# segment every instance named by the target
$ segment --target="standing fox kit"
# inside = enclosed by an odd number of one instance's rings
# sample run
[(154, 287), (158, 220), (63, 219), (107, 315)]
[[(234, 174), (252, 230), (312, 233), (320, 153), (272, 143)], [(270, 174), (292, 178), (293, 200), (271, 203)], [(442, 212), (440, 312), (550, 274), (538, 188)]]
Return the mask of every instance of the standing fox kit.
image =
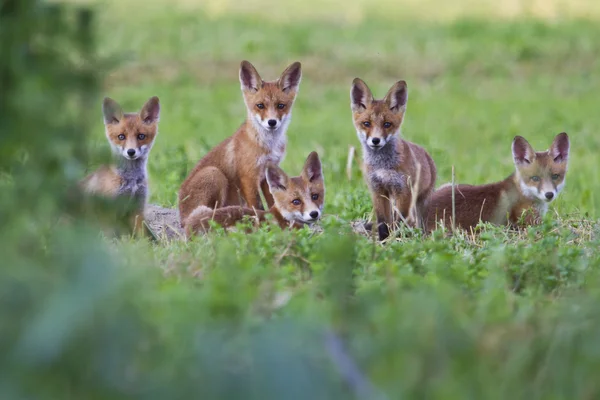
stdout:
[(266, 166), (266, 180), (274, 199), (274, 203), (268, 212), (240, 206), (231, 206), (214, 209), (200, 206), (191, 214), (187, 221), (186, 228), (187, 237), (199, 232), (208, 232), (211, 220), (226, 228), (233, 226), (247, 217), (257, 217), (258, 222), (264, 222), (267, 214), (271, 213), (281, 228), (299, 228), (306, 224), (311, 224), (315, 222), (321, 217), (323, 209), (325, 192), (324, 181), (320, 159), (316, 152), (312, 152), (308, 157), (300, 176), (288, 177), (282, 169), (275, 165)]
[[(549, 204), (555, 199), (564, 187), (569, 151), (569, 137), (564, 131), (556, 136), (549, 150), (537, 153), (522, 136), (515, 136), (512, 145), (512, 152), (516, 171), (504, 180), (496, 183), (478, 186), (461, 184), (455, 186), (455, 226), (465, 229), (473, 228), (481, 221), (501, 225), (519, 226), (521, 221), (526, 225), (537, 224), (546, 212)], [(447, 183), (434, 192), (431, 201), (427, 220), (428, 230), (435, 230), (438, 221), (443, 220), (445, 226), (451, 226), (452, 210), (451, 185)]]
[(276, 81), (263, 81), (254, 67), (247, 61), (242, 61), (239, 74), (242, 92), (247, 109), (247, 119), (233, 136), (229, 137), (214, 148), (201, 159), (183, 183), (179, 192), (179, 208), (183, 227), (187, 226), (187, 220), (196, 208), (213, 208), (237, 205), (246, 205), (257, 210), (264, 210), (260, 194), (261, 189), (270, 208), (273, 204), (273, 197), (270, 193), (265, 174), (266, 165), (279, 165), (284, 156), (286, 147), (286, 132), (291, 119), (291, 112), (301, 79), (301, 65), (297, 62), (290, 65)]
[(400, 138), (400, 130), (405, 114), (408, 96), (406, 81), (397, 81), (382, 100), (376, 100), (365, 82), (357, 77), (353, 82), (351, 90), (351, 107), (353, 114), (353, 121), (362, 147), (366, 181), (370, 189), (378, 227), (379, 240), (389, 237), (389, 226), (399, 219), (394, 216), (395, 209), (409, 225), (422, 226), (422, 219), (426, 214), (427, 203), (435, 184), (436, 176), (436, 167), (428, 153), (421, 147)]
[(133, 201), (131, 222), (137, 232), (142, 226), (144, 209), (148, 195), (147, 168), (147, 159), (158, 131), (160, 106), (158, 97), (152, 97), (145, 104), (139, 113), (124, 113), (121, 107), (113, 100), (106, 97), (103, 102), (103, 113), (106, 137), (116, 158), (116, 165), (103, 166), (82, 180), (80, 184), (86, 193), (95, 194), (112, 198), (126, 197)]

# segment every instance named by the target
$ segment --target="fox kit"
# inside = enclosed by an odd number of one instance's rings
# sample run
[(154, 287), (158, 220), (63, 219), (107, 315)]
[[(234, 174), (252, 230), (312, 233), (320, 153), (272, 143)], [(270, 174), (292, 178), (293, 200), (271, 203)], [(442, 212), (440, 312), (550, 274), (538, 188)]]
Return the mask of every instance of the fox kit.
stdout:
[(112, 198), (127, 198), (132, 201), (132, 213), (130, 222), (135, 232), (141, 232), (143, 220), (143, 213), (148, 194), (147, 170), (146, 168), (148, 156), (158, 132), (160, 106), (158, 97), (152, 97), (145, 104), (139, 113), (124, 113), (121, 107), (113, 100), (106, 97), (103, 102), (103, 111), (106, 136), (116, 158), (116, 165), (103, 166), (82, 180), (80, 184), (84, 192)]
[(201, 159), (183, 183), (179, 192), (179, 206), (182, 224), (185, 229), (188, 218), (197, 207), (213, 208), (237, 205), (246, 205), (257, 210), (264, 210), (260, 194), (261, 189), (270, 208), (273, 204), (273, 198), (269, 190), (265, 175), (265, 169), (268, 164), (279, 165), (284, 156), (286, 147), (286, 132), (291, 119), (291, 112), (301, 79), (301, 65), (297, 62), (290, 65), (276, 81), (263, 81), (254, 67), (247, 61), (242, 61), (239, 74), (241, 88), (247, 109), (247, 119), (234, 135), (223, 141)]
[(264, 222), (267, 213), (271, 213), (281, 228), (291, 227), (296, 228), (316, 222), (322, 215), (325, 191), (323, 174), (320, 160), (317, 152), (312, 152), (308, 157), (300, 176), (288, 177), (282, 169), (275, 165), (266, 166), (266, 181), (273, 196), (274, 202), (269, 211), (264, 211), (238, 206), (230, 206), (222, 208), (212, 209), (208, 207), (199, 207), (189, 216), (185, 231), (188, 236), (198, 232), (208, 232), (211, 219), (226, 228), (233, 226), (246, 217), (256, 217), (259, 222)]
[[(537, 224), (546, 212), (549, 204), (555, 199), (564, 187), (569, 149), (569, 137), (564, 131), (556, 136), (549, 150), (537, 153), (522, 136), (515, 136), (512, 145), (512, 152), (516, 171), (503, 181), (486, 185), (476, 186), (462, 184), (455, 186), (455, 226), (468, 230), (477, 225), (480, 220), (498, 225), (510, 225), (518, 228), (520, 220), (526, 225)], [(435, 191), (432, 197), (427, 218), (428, 230), (435, 230), (438, 221), (443, 220), (445, 226), (452, 226), (452, 187), (447, 183)]]
[(408, 91), (406, 81), (397, 81), (382, 100), (375, 100), (368, 86), (358, 77), (353, 82), (351, 90), (351, 107), (353, 114), (353, 121), (362, 147), (366, 181), (370, 189), (378, 227), (379, 240), (383, 240), (389, 236), (389, 227), (397, 220), (391, 202), (395, 201), (395, 208), (409, 225), (422, 226), (422, 218), (426, 213), (427, 202), (434, 187), (436, 178), (436, 168), (431, 156), (421, 147), (400, 138), (400, 131), (407, 105)]

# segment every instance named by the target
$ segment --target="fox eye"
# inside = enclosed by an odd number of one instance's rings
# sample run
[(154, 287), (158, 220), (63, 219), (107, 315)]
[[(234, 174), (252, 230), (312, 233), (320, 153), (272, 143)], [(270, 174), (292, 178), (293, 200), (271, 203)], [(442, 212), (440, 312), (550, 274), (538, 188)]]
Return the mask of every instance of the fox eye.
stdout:
[(558, 174), (554, 174), (550, 177), (554, 180), (555, 180), (559, 178), (561, 176)]
[(146, 136), (146, 135), (141, 133), (140, 134), (139, 133), (137, 137), (138, 139), (139, 140), (144, 140)]
[(257, 106), (257, 108), (261, 109), (265, 109), (263, 108), (265, 107), (263, 103), (259, 103), (255, 106)]
[(312, 194), (311, 199), (312, 197), (312, 200), (316, 201), (319, 197), (319, 195), (317, 194)]
[(532, 176), (531, 178), (534, 182), (538, 182), (540, 181), (540, 177), (538, 176)]
[(391, 127), (392, 124), (389, 122), (385, 122), (383, 125), (384, 128), (388, 128)]
[(293, 201), (292, 199), (292, 204), (296, 206), (299, 206), (301, 203), (302, 202), (298, 199), (294, 199)]
[(365, 121), (362, 123), (364, 127), (368, 127), (367, 128), (371, 126), (371, 123), (369, 121)]
[(118, 137), (119, 140), (125, 140), (125, 138), (126, 138), (124, 134), (119, 134)]
[(283, 109), (285, 108), (285, 104), (281, 103), (280, 103), (277, 105), (278, 109)]

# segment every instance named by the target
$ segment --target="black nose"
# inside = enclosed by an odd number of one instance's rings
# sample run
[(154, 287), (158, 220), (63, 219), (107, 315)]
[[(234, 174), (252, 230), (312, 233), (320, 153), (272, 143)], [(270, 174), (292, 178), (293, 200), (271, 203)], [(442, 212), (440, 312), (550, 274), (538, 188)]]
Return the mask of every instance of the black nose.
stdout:
[(315, 219), (319, 216), (319, 212), (317, 211), (311, 211), (313, 212), (309, 212), (311, 213), (309, 214), (311, 218)]
[(128, 148), (127, 153), (130, 157), (133, 157), (135, 154), (135, 150), (133, 149), (129, 149)]
[(378, 145), (380, 143), (380, 139), (378, 138), (372, 138), (371, 140), (373, 145)]
[(554, 193), (552, 192), (547, 192), (546, 191), (545, 196), (548, 200), (550, 200), (554, 197)]
[(277, 122), (275, 119), (272, 119), (268, 120), (268, 124), (271, 128), (272, 127), (276, 126)]

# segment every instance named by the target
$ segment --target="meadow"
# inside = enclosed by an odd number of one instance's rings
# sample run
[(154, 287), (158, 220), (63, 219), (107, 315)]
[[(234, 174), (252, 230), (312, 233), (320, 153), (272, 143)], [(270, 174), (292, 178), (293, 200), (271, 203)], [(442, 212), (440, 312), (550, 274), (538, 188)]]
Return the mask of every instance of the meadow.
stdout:
[[(363, 0), (345, 3), (313, 0), (287, 4), (270, 0), (193, 2), (187, 0), (146, 2), (130, 1), (94, 3), (97, 62), (103, 70), (100, 86), (85, 112), (89, 129), (82, 138), (93, 157), (75, 175), (82, 176), (109, 155), (101, 118), (101, 98), (108, 95), (133, 112), (154, 94), (161, 99), (160, 132), (149, 160), (151, 203), (176, 208), (178, 187), (201, 156), (237, 129), (247, 115), (237, 79), (240, 60), (250, 60), (264, 79), (275, 79), (293, 60), (302, 62), (303, 76), (288, 135), (288, 150), (282, 168), (290, 174), (298, 174), (308, 153), (317, 150), (323, 162), (326, 188), (323, 233), (261, 229), (252, 234), (215, 232), (189, 241), (153, 242), (131, 238), (106, 238), (87, 227), (41, 238), (40, 268), (6, 272), (2, 291), (9, 299), (23, 286), (29, 295), (5, 302), (0, 350), (11, 351), (4, 366), (10, 379), (0, 379), (0, 393), (13, 398), (299, 398), (465, 398), (592, 399), (600, 396), (596, 375), (600, 365), (599, 212), (598, 184), (600, 60), (600, 7), (593, 2), (467, 2)], [(428, 149), (438, 168), (438, 185), (450, 181), (453, 165), (458, 183), (479, 184), (502, 180), (514, 170), (510, 147), (514, 135), (525, 136), (536, 150), (546, 150), (557, 133), (568, 131), (571, 144), (567, 184), (542, 225), (520, 232), (484, 225), (477, 234), (435, 232), (431, 237), (405, 228), (384, 245), (351, 232), (350, 221), (371, 218), (371, 198), (355, 161), (350, 177), (345, 173), (349, 148), (361, 149), (351, 121), (349, 90), (353, 77), (364, 79), (378, 98), (397, 80), (408, 82), (409, 98), (402, 136)], [(20, 251), (31, 244), (10, 250), (16, 265), (28, 265)], [(89, 240), (73, 247), (84, 230)], [(68, 1), (77, 7), (91, 2)]]

